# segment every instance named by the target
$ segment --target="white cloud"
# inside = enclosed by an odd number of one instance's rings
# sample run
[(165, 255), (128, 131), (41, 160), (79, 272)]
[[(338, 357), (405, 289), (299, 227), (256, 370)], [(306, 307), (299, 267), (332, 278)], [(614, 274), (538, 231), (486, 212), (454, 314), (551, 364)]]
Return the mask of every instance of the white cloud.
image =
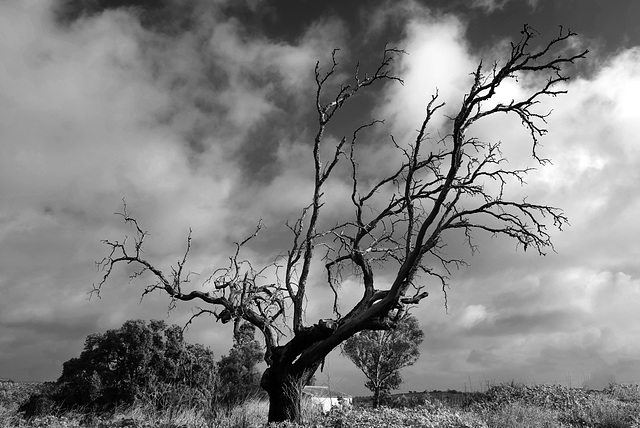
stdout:
[(462, 327), (467, 328), (471, 327), (487, 320), (488, 314), (485, 306), (481, 305), (468, 305), (463, 312), (459, 320), (458, 321)]
[[(405, 143), (416, 135), (416, 131), (422, 123), (431, 96), (439, 92), (439, 102), (446, 102), (445, 112), (453, 113), (471, 82), (470, 74), (477, 66), (477, 60), (469, 53), (464, 36), (464, 25), (454, 15), (421, 17), (419, 15), (406, 24), (404, 39), (396, 44), (406, 50), (408, 54), (400, 57), (396, 62), (398, 66), (394, 72), (404, 80), (404, 85), (390, 85), (385, 94), (385, 98), (378, 110), (378, 115), (388, 120), (395, 136), (401, 141)], [(433, 129), (437, 129), (447, 120), (440, 114), (435, 120)]]

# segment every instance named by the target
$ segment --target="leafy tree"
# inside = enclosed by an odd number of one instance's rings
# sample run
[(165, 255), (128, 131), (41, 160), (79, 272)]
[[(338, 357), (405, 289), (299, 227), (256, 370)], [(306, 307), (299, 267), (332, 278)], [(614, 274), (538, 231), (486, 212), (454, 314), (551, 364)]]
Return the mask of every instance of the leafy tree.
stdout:
[(381, 394), (388, 394), (391, 390), (398, 389), (402, 382), (400, 370), (415, 363), (419, 356), (419, 347), (425, 338), (416, 318), (407, 314), (397, 324), (396, 329), (386, 330), (375, 330), (363, 331), (347, 339), (343, 345), (343, 352), (364, 374), (368, 380), (364, 385), (374, 393), (373, 407), (379, 407)]
[[(273, 265), (259, 268), (238, 255), (255, 238), (262, 225), (248, 238), (236, 244), (228, 265), (217, 268), (202, 288), (187, 288), (192, 279), (185, 267), (193, 239), (189, 232), (183, 257), (173, 266), (163, 269), (154, 264), (145, 251), (147, 233), (124, 206), (121, 217), (134, 231), (134, 239), (104, 240), (109, 254), (99, 263), (104, 273), (93, 289), (98, 294), (118, 265), (140, 267), (131, 278), (147, 274), (156, 281), (145, 288), (144, 295), (155, 291), (166, 292), (172, 301), (198, 301), (207, 305), (194, 315), (211, 314), (223, 323), (241, 319), (254, 325), (264, 335), (266, 369), (260, 383), (270, 397), (269, 421), (301, 421), (300, 393), (328, 354), (346, 340), (360, 331), (394, 329), (406, 306), (419, 304), (429, 294), (425, 289), (430, 278), (445, 291), (451, 267), (464, 265), (464, 261), (444, 254), (446, 240), (464, 236), (473, 251), (477, 244), (472, 240), (476, 233), (507, 236), (524, 249), (532, 249), (542, 255), (552, 245), (548, 225), (561, 229), (568, 220), (559, 208), (519, 199), (511, 199), (507, 190), (511, 185), (521, 186), (531, 169), (510, 167), (501, 150), (501, 141), (483, 141), (473, 135), (473, 125), (488, 118), (506, 114), (518, 117), (530, 137), (534, 162), (546, 163), (537, 153), (539, 138), (547, 132), (544, 126), (547, 114), (535, 109), (542, 99), (566, 93), (562, 85), (569, 79), (561, 70), (586, 56), (587, 51), (576, 53), (570, 39), (576, 34), (562, 29), (549, 42), (533, 43), (538, 33), (526, 25), (518, 41), (513, 43), (503, 60), (487, 67), (481, 62), (471, 74), (469, 89), (446, 125), (436, 127), (431, 121), (445, 104), (439, 103), (437, 91), (427, 102), (424, 117), (411, 141), (388, 140), (391, 147), (398, 150), (399, 160), (390, 159), (385, 168), (366, 169), (366, 163), (359, 162), (361, 141), (373, 127), (383, 124), (378, 120), (355, 126), (350, 136), (331, 135), (330, 124), (354, 98), (378, 85), (403, 83), (390, 70), (394, 58), (404, 52), (394, 48), (385, 49), (380, 65), (365, 75), (357, 69), (346, 82), (334, 54), (328, 68), (315, 67), (315, 98), (311, 103), (317, 115), (317, 129), (310, 145), (314, 185), (297, 218), (286, 221), (291, 238), (288, 248), (275, 250)], [(308, 287), (316, 265), (326, 269), (327, 293), (335, 297), (331, 318), (308, 323), (305, 318)], [(340, 310), (339, 287), (344, 272), (361, 277), (361, 298), (346, 313)], [(505, 104), (493, 98), (505, 81), (512, 81), (533, 75), (521, 89), (524, 95)], [(329, 181), (352, 190), (340, 204), (351, 207), (338, 213), (323, 209), (333, 195), (325, 190)], [(433, 67), (446, 66), (433, 59)]]
[(255, 366), (265, 357), (260, 345), (255, 339), (255, 327), (248, 323), (243, 323), (239, 328), (234, 338), (234, 344), (230, 351), (228, 356), (223, 356), (217, 364), (218, 374), (218, 383), (217, 396), (219, 401), (229, 406), (242, 402), (248, 397), (257, 393), (260, 389), (260, 374)]
[(170, 327), (162, 321), (155, 321), (130, 320), (125, 322), (119, 329), (109, 330), (103, 334), (91, 334), (86, 338), (84, 349), (79, 357), (70, 359), (63, 364), (63, 372), (57, 382), (59, 386), (56, 400), (66, 407), (83, 406), (109, 408), (119, 405), (128, 405), (141, 398), (169, 385), (178, 385), (185, 389), (208, 391), (214, 388), (214, 362), (212, 352), (201, 345), (193, 345), (184, 342), (181, 327), (174, 325)]

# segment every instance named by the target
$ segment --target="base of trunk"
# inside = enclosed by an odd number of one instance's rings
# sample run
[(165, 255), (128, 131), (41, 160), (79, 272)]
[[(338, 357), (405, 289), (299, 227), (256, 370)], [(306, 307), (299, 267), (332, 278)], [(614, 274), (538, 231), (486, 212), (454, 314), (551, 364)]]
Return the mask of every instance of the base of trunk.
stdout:
[(301, 405), (301, 398), (303, 383), (301, 379), (295, 376), (279, 373), (275, 373), (272, 367), (266, 370), (263, 376), (262, 382), (262, 386), (267, 392), (269, 396), (269, 407), (268, 422), (277, 422), (290, 421), (298, 424), (302, 422)]
[(269, 393), (269, 407), (268, 422), (279, 422), (288, 421), (298, 423), (298, 424), (302, 422), (301, 402), (301, 392), (288, 390), (280, 393)]

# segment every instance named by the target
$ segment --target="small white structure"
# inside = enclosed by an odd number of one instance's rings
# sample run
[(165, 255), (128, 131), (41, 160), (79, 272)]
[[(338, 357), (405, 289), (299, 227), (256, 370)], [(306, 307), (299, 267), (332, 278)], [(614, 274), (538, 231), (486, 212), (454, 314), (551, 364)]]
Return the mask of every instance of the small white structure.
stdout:
[(305, 386), (302, 391), (303, 397), (308, 397), (311, 402), (321, 407), (323, 412), (328, 412), (333, 406), (343, 406), (352, 407), (352, 396), (342, 392), (334, 390), (326, 386)]

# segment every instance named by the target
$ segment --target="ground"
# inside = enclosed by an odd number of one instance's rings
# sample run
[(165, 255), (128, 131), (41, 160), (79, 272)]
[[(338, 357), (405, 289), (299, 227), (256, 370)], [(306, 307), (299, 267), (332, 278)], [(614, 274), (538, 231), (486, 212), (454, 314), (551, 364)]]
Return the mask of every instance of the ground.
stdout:
[[(354, 407), (335, 409), (324, 416), (310, 405), (304, 410), (305, 425), (318, 428), (341, 427), (430, 427), (484, 428), (549, 427), (605, 427), (628, 428), (640, 427), (640, 385), (613, 385), (602, 391), (595, 391), (551, 385), (526, 386), (512, 383), (487, 387), (484, 391), (468, 393), (451, 391), (443, 392), (438, 391), (395, 395), (386, 406), (372, 410), (365, 399), (355, 400)], [(101, 415), (76, 412), (57, 413), (26, 419), (17, 410), (20, 403), (42, 388), (41, 384), (0, 385), (0, 428), (19, 427), (29, 428), (34, 427), (70, 428), (79, 427), (106, 428), (124, 427), (149, 428), (161, 427), (168, 428), (214, 427), (218, 428), (255, 427), (266, 427), (267, 402), (258, 400), (249, 400), (241, 406), (230, 410), (189, 408), (156, 410), (149, 407), (148, 403), (140, 403), (133, 407), (110, 414)]]

